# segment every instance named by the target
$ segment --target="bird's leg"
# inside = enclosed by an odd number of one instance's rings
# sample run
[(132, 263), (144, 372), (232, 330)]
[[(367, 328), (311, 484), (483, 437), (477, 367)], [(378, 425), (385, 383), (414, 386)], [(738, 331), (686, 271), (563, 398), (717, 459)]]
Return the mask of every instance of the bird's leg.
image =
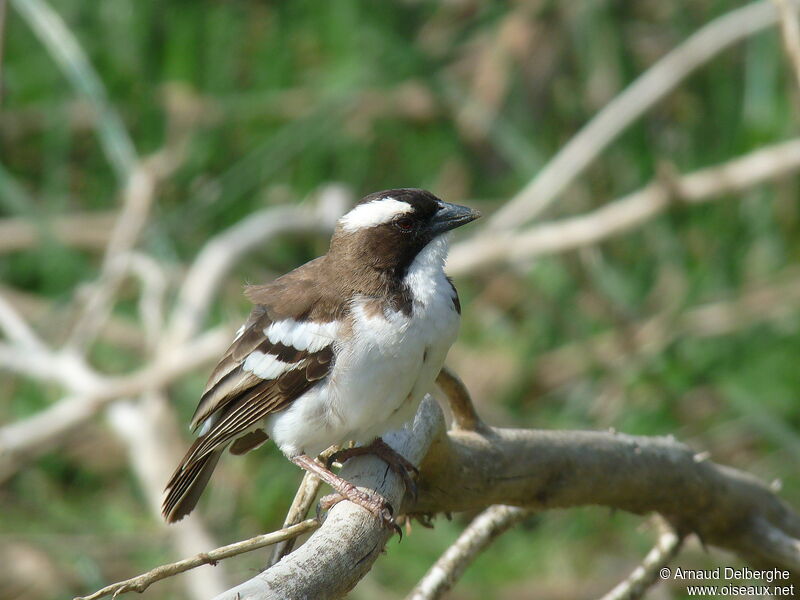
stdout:
[(377, 517), (383, 525), (398, 532), (399, 528), (395, 522), (391, 505), (380, 495), (376, 493), (370, 494), (359, 489), (351, 483), (332, 472), (307, 455), (302, 454), (291, 458), (294, 463), (309, 472), (315, 475), (334, 489), (336, 493), (325, 497), (320, 500), (320, 506), (324, 509), (328, 509), (341, 500), (346, 499), (364, 508)]
[(401, 477), (405, 485), (406, 490), (414, 501), (417, 497), (417, 487), (412, 475), (417, 476), (419, 472), (418, 468), (396, 451), (379, 437), (368, 445), (344, 449), (334, 453), (328, 457), (326, 464), (329, 470), (334, 461), (342, 464), (351, 458), (370, 454), (376, 456), (385, 462), (397, 474)]

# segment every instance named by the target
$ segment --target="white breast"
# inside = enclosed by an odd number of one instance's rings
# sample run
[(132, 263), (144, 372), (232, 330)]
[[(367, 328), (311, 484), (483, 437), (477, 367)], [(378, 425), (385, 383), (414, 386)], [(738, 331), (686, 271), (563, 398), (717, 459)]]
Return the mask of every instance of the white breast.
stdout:
[(447, 251), (447, 239), (441, 236), (424, 248), (412, 264), (405, 279), (413, 299), (413, 309), (410, 317), (397, 310), (378, 314), (368, 308), (369, 298), (354, 298), (352, 308), (352, 336), (345, 342), (337, 343), (334, 367), (326, 382), (294, 401), (288, 409), (269, 417), (266, 430), (288, 456), (300, 453), (316, 454), (329, 446), (352, 440), (366, 443), (390, 430), (399, 428), (413, 416), (420, 401), (431, 388), (457, 333), (459, 320), (453, 301), (454, 293), (443, 271), (444, 261)]

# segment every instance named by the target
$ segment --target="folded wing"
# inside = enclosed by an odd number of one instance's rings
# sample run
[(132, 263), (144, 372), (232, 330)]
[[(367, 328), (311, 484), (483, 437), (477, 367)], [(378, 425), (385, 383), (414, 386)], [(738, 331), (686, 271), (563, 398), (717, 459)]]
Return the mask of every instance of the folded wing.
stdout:
[(178, 521), (194, 508), (222, 452), (233, 441), (232, 452), (242, 453), (260, 445), (268, 438), (260, 427), (264, 418), (270, 413), (281, 410), (323, 380), (330, 372), (334, 357), (334, 345), (339, 325), (337, 320), (273, 318), (267, 305), (257, 305), (212, 374), (192, 419), (192, 426), (199, 434), (166, 486), (167, 493), (163, 506), (163, 513), (168, 522)]

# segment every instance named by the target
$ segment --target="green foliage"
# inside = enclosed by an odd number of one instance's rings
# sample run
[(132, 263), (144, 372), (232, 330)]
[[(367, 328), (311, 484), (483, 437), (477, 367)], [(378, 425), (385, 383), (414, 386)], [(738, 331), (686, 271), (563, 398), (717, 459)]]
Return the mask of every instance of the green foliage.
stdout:
[[(142, 156), (157, 151), (188, 121), (192, 134), (184, 164), (164, 185), (142, 248), (167, 264), (187, 263), (208, 238), (266, 204), (301, 200), (327, 181), (345, 182), (359, 194), (396, 186), (428, 187), (452, 201), (470, 203), (490, 212), (508, 200), (592, 116), (648, 66), (709, 20), (739, 5), (735, 2), (486, 2), (250, 1), (62, 0), (51, 2), (81, 43)], [(547, 388), (531, 374), (548, 352), (665, 312), (678, 314), (704, 302), (729, 299), (784, 274), (800, 255), (797, 182), (795, 178), (694, 208), (679, 206), (641, 228), (582, 252), (537, 260), (529, 269), (498, 271), (459, 281), (465, 318), (458, 356), (483, 357), (487, 366), (469, 372), (480, 409), (493, 423), (552, 428), (613, 428), (635, 434), (674, 435), (718, 460), (784, 483), (784, 498), (800, 506), (800, 487), (794, 466), (800, 454), (798, 313), (789, 309), (779, 319), (735, 328), (728, 336), (696, 337), (687, 330), (656, 353), (637, 355), (612, 367), (587, 355), (587, 365), (567, 384)], [(690, 172), (789, 137), (797, 130), (797, 96), (776, 31), (767, 31), (715, 58), (623, 134), (551, 210), (552, 218), (584, 213), (648, 183), (662, 162)], [(71, 574), (46, 599), (89, 590), (169, 560), (169, 549), (112, 436), (98, 423), (84, 441), (45, 458), (0, 487), (0, 530), (41, 550), (55, 572)], [(117, 180), (75, 92), (20, 17), (9, 10), (3, 61), (3, 112), (0, 117), (0, 216), (32, 218), (45, 232), (54, 215), (114, 209), (120, 196)], [(542, 516), (502, 537), (469, 571), (452, 598), (577, 597), (601, 595), (632, 568), (653, 536), (636, 528), (640, 519), (596, 508)], [(279, 527), (301, 474), (269, 447), (241, 459), (226, 457), (201, 506), (221, 542), (229, 542)], [(2, 284), (52, 300), (54, 319), (77, 286), (95, 275), (100, 256), (50, 241), (0, 258)], [(467, 522), (460, 516), (394, 542), (353, 598), (401, 598)], [(246, 312), (239, 285), (290, 269), (324, 250), (324, 241), (283, 239), (242, 262), (213, 312), (213, 320), (237, 322)], [(59, 391), (3, 375), (0, 415), (5, 423), (31, 414), (59, 398)], [(200, 372), (172, 388), (169, 396), (186, 424), (206, 376)], [(116, 373), (136, 366), (136, 353), (98, 344), (94, 363)], [(229, 562), (230, 571), (242, 579), (263, 564), (264, 552)], [(487, 128), (465, 116), (470, 102), (482, 102), (491, 119)], [(680, 564), (697, 567), (724, 559), (689, 550)], [(152, 598), (181, 597), (181, 587), (171, 581), (148, 591)], [(136, 291), (129, 290), (117, 315), (130, 321)], [(519, 365), (513, 373), (493, 369), (495, 356)]]

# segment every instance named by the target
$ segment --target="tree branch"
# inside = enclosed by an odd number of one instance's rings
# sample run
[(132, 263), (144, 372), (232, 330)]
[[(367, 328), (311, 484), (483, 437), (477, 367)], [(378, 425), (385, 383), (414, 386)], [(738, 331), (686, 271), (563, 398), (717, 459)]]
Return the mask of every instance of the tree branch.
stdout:
[[(107, 421), (126, 449), (129, 464), (138, 481), (148, 508), (156, 524), (166, 532), (170, 539), (175, 557), (186, 556), (218, 545), (204, 524), (200, 513), (194, 514), (173, 525), (166, 524), (161, 515), (164, 484), (170, 477), (173, 467), (184, 454), (185, 448), (181, 441), (180, 428), (165, 394), (160, 391), (148, 391), (135, 400), (119, 400), (110, 405), (106, 413)], [(203, 600), (226, 589), (228, 585), (225, 569), (221, 567), (194, 571), (182, 581), (191, 598)]]
[(178, 295), (170, 320), (169, 328), (165, 336), (165, 343), (174, 344), (190, 338), (200, 327), (223, 278), (241, 256), (277, 236), (288, 233), (317, 232), (330, 232), (350, 201), (349, 194), (337, 186), (329, 186), (321, 191), (315, 206), (283, 206), (270, 208), (254, 213), (208, 241), (201, 250), (189, 269)]
[(667, 565), (673, 559), (677, 556), (682, 544), (682, 538), (667, 524), (660, 520), (661, 524), (659, 537), (656, 544), (645, 557), (640, 565), (624, 580), (603, 596), (600, 600), (635, 600), (642, 597), (648, 589), (658, 581), (660, 569)]
[(284, 540), (291, 539), (319, 527), (319, 522), (315, 519), (309, 519), (302, 522), (274, 532), (257, 536), (248, 540), (236, 542), (177, 562), (160, 566), (136, 577), (109, 585), (87, 596), (74, 598), (77, 600), (95, 600), (110, 595), (116, 596), (129, 591), (143, 592), (153, 583), (203, 565), (209, 564), (215, 566), (217, 561), (248, 552), (274, 544)]
[[(32, 416), (0, 428), (0, 481), (8, 477), (23, 465), (53, 448), (102, 410), (106, 405), (115, 399), (140, 394), (145, 390), (161, 387), (204, 364), (217, 358), (230, 342), (231, 332), (226, 328), (218, 328), (207, 332), (179, 348), (156, 364), (150, 364), (139, 371), (125, 376), (92, 379), (92, 390), (76, 386), (80, 383), (70, 378), (62, 382), (74, 391), (71, 395)], [(58, 368), (58, 359), (50, 363), (44, 362), (38, 366), (54, 367), (56, 376), (60, 372), (71, 373), (73, 377), (80, 375), (78, 369)], [(5, 358), (0, 346), (0, 359), (6, 358), (10, 361), (15, 356), (13, 348)], [(35, 360), (33, 365), (11, 365), (7, 361), (5, 366), (36, 368)]]
[(791, 4), (790, 0), (773, 0), (779, 12), (780, 18), (782, 37), (785, 51), (794, 72), (796, 82), (800, 87), (800, 27), (798, 23), (795, 7)]
[(406, 600), (436, 600), (448, 591), (461, 576), (466, 569), (492, 541), (517, 524), (530, 516), (532, 512), (522, 508), (500, 505), (495, 505), (488, 508), (475, 518), (459, 537), (434, 564), (406, 598)]
[[(297, 491), (294, 499), (287, 513), (283, 526), (286, 527), (296, 524), (306, 517), (316, 497), (321, 486), (321, 480), (310, 472), (306, 472)], [(268, 566), (274, 565), (293, 550), (296, 539), (294, 538), (276, 544)]]
[(0, 220), (0, 255), (33, 247), (49, 237), (68, 247), (90, 250), (104, 250), (110, 238), (110, 233), (117, 213), (108, 211), (79, 213), (55, 216), (40, 223), (34, 222), (29, 218), (9, 218)]
[(488, 504), (508, 504), (536, 510), (592, 505), (608, 506), (639, 514), (658, 511), (681, 533), (694, 532), (706, 542), (732, 551), (753, 564), (788, 568), (800, 573), (800, 517), (757, 479), (740, 471), (703, 460), (686, 447), (670, 438), (650, 438), (603, 432), (522, 430), (492, 428), (489, 433), (453, 431), (433, 444), (421, 467), (418, 502), (412, 507), (414, 512), (452, 512), (481, 509)]
[[(685, 446), (667, 438), (638, 437), (605, 432), (553, 431), (489, 428), (487, 432), (445, 431), (443, 416), (437, 404), (428, 398), (417, 413), (412, 429), (386, 441), (418, 465), (422, 455), (418, 502), (402, 506), (408, 514), (480, 510), (494, 504), (507, 504), (535, 511), (599, 504), (639, 514), (657, 512), (664, 516), (680, 534), (695, 532), (706, 543), (730, 550), (757, 567), (778, 567), (800, 572), (800, 517), (759, 481), (743, 472), (703, 460)], [(370, 514), (345, 501), (333, 508), (323, 526), (303, 546), (263, 573), (217, 597), (216, 600), (329, 599), (342, 597), (366, 574), (390, 535)], [(342, 475), (357, 484), (378, 491), (397, 507), (403, 489), (400, 480), (375, 457), (361, 457), (348, 461)]]
[[(681, 82), (723, 50), (746, 38), (774, 25), (778, 20), (777, 11), (769, 0), (765, 0), (744, 6), (715, 19), (700, 29), (648, 69), (596, 115), (575, 135), (525, 187), (489, 219), (489, 235), (494, 235), (498, 230), (511, 229), (534, 218), (544, 210), (632, 123), (663, 98)], [(798, 4), (792, 0), (789, 11), (796, 12)]]
[[(310, 598), (317, 600), (342, 597), (368, 572), (392, 534), (375, 517), (360, 507), (345, 501), (338, 504), (331, 509), (323, 525), (302, 546), (262, 573), (219, 596), (214, 600), (248, 600), (270, 598), (284, 600)], [(444, 420), (441, 410), (432, 398), (426, 397), (413, 421), (406, 429), (384, 436), (385, 442), (417, 466), (421, 461), (436, 432), (444, 432)], [(356, 484), (377, 492), (387, 499), (396, 510), (401, 507), (405, 488), (400, 478), (381, 460), (372, 456), (360, 456), (347, 461), (341, 473), (344, 478)]]
[(591, 245), (640, 225), (665, 211), (673, 201), (691, 204), (706, 202), (714, 198), (736, 193), (758, 184), (800, 171), (800, 138), (788, 141), (765, 147), (717, 166), (699, 170), (686, 175), (665, 180), (661, 178), (639, 190), (586, 214), (536, 226), (520, 232), (503, 231), (469, 238), (453, 246), (448, 261), (448, 271), (453, 275), (460, 275), (503, 262), (527, 261), (535, 257)]
[(445, 365), (441, 370), (436, 380), (437, 385), (447, 397), (453, 420), (453, 427), (460, 430), (473, 431), (485, 429), (486, 425), (481, 420), (474, 406), (468, 390), (459, 377)]

